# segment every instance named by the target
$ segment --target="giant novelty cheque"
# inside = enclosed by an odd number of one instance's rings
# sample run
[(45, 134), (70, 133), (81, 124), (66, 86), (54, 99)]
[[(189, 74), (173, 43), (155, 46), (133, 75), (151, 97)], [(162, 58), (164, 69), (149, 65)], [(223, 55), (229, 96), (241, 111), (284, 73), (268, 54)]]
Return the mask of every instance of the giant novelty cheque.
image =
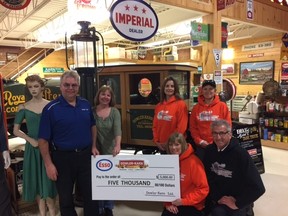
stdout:
[(178, 155), (118, 155), (114, 157), (111, 155), (102, 155), (100, 156), (92, 157), (92, 196), (93, 200), (120, 200), (155, 201), (173, 201), (178, 198), (180, 198), (180, 188), (179, 165), (179, 159)]

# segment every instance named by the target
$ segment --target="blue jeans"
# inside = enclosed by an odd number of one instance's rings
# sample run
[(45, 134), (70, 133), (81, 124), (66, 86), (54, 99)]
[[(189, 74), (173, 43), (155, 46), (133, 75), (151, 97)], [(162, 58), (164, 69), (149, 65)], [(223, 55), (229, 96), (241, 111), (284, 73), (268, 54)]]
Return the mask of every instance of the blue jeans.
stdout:
[(99, 212), (100, 214), (104, 212), (104, 208), (107, 208), (112, 210), (114, 207), (114, 201), (110, 200), (105, 200), (103, 201), (99, 201)]

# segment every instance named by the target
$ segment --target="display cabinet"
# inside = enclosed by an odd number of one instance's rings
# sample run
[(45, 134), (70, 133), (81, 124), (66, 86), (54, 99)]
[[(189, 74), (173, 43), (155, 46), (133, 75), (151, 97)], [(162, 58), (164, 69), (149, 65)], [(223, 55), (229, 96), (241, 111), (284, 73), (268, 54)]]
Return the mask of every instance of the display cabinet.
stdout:
[(262, 141), (261, 142), (263, 146), (266, 146), (281, 149), (288, 150), (288, 98), (281, 96), (277, 96), (272, 98), (265, 98), (261, 103), (259, 119), (259, 126), (260, 128)]
[(191, 78), (192, 74), (197, 72), (197, 68), (185, 65), (171, 64), (139, 64), (135, 65), (126, 65), (110, 66), (103, 68), (103, 70), (97, 74), (98, 78), (98, 85), (110, 85), (114, 91), (116, 96), (116, 106), (119, 110), (121, 114), (122, 128), (122, 146), (129, 148), (146, 148), (150, 147), (155, 148), (155, 145), (152, 140), (153, 138), (152, 129), (155, 106), (158, 104), (161, 98), (160, 90), (165, 78), (171, 76), (176, 79), (179, 86), (180, 94), (189, 108)]

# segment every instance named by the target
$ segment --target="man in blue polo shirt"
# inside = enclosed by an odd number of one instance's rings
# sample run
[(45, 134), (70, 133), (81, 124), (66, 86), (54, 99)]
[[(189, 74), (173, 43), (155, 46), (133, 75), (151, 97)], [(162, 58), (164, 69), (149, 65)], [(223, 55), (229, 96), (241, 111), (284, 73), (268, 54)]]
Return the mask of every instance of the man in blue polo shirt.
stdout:
[(60, 88), (62, 96), (52, 101), (44, 107), (41, 118), (39, 132), (39, 148), (45, 164), (47, 174), (50, 179), (56, 181), (56, 184), (59, 196), (60, 211), (62, 216), (77, 216), (74, 206), (73, 197), (73, 190), (76, 179), (83, 196), (84, 206), (84, 216), (93, 216), (98, 215), (98, 201), (92, 201), (91, 174), (91, 152), (94, 156), (100, 153), (96, 148), (96, 127), (90, 103), (85, 99), (78, 96), (80, 76), (74, 71), (65, 71), (61, 77), (60, 82)]

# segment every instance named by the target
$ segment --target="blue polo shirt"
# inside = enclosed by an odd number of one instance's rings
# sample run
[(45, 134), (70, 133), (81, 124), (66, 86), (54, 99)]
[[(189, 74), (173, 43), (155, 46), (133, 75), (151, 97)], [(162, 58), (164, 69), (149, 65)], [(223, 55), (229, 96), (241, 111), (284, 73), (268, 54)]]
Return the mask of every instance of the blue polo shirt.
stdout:
[(46, 105), (43, 110), (41, 118), (39, 130), (39, 134), (38, 138), (44, 139), (53, 144), (57, 149), (62, 150), (66, 150), (83, 149), (87, 147), (92, 146), (92, 136), (91, 127), (95, 125), (95, 122), (90, 103), (85, 99), (77, 96), (76, 103), (76, 107), (72, 106), (65, 100), (63, 96), (61, 96)]

